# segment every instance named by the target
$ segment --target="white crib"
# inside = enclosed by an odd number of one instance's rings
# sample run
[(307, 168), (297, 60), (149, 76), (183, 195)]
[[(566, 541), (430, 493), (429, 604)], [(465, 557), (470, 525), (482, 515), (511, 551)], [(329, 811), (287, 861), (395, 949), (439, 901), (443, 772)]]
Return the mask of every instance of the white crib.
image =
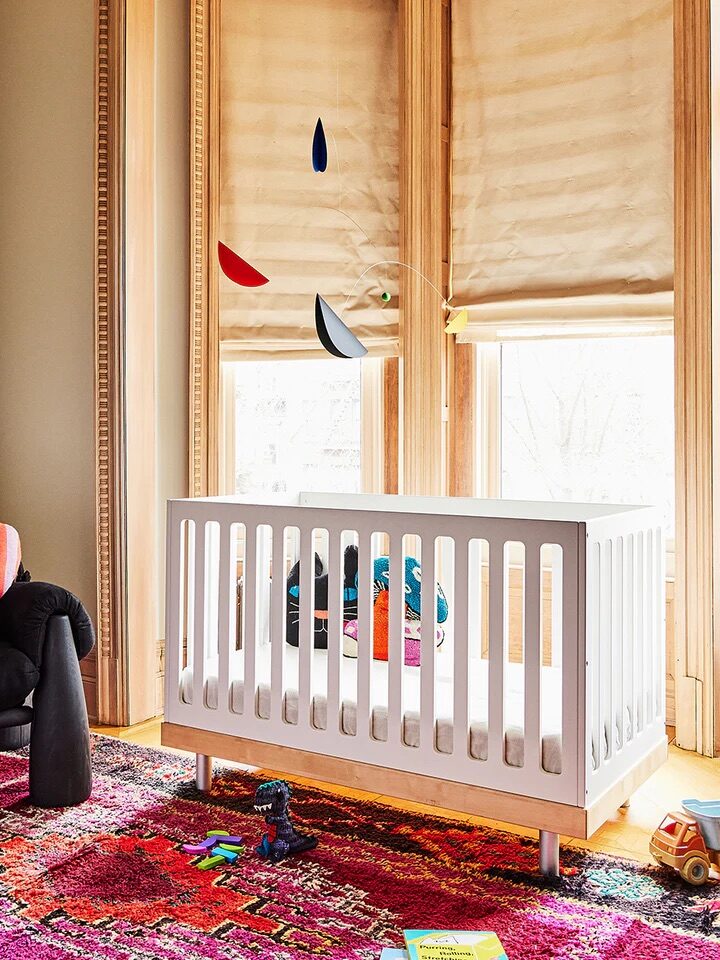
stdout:
[[(246, 502), (239, 498), (176, 499), (168, 504), (166, 701), (162, 743), (197, 753), (198, 787), (209, 788), (212, 756), (477, 814), (539, 829), (542, 870), (557, 872), (559, 834), (588, 838), (665, 759), (667, 747), (664, 720), (664, 546), (659, 514), (652, 508), (395, 496), (302, 494), (292, 502)], [(403, 665), (404, 556), (421, 560), (421, 666)], [(343, 657), (342, 554), (346, 543), (358, 545), (358, 657)], [(373, 659), (373, 558), (389, 555), (389, 652), (387, 662)], [(328, 571), (328, 650), (314, 649), (314, 554), (321, 555)], [(286, 572), (300, 558), (299, 648), (286, 644)], [(435, 647), (436, 581), (441, 583), (450, 605), (443, 645)]]

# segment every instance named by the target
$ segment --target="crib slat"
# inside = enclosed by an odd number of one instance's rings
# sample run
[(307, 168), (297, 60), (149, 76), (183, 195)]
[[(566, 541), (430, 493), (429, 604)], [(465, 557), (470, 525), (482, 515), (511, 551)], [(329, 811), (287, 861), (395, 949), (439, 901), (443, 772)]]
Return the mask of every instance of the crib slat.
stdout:
[(206, 644), (206, 604), (205, 600), (207, 576), (206, 547), (206, 525), (203, 521), (195, 524), (194, 561), (193, 648), (192, 664), (193, 668), (193, 710), (201, 710), (204, 705), (204, 687)]
[(232, 551), (232, 526), (228, 523), (221, 523), (219, 542), (219, 601), (218, 624), (218, 710), (225, 713), (229, 707), (229, 667), (230, 651), (235, 648), (234, 636), (236, 599), (236, 591), (233, 587), (236, 580), (235, 565), (235, 558)]
[(603, 694), (605, 674), (605, 643), (607, 639), (606, 618), (605, 610), (607, 599), (604, 584), (604, 555), (603, 544), (599, 542), (594, 547), (595, 562), (594, 573), (595, 606), (596, 610), (593, 626), (594, 645), (593, 664), (594, 711), (593, 722), (595, 737), (597, 760), (599, 765), (604, 761), (607, 744), (603, 718)]
[(542, 574), (540, 559), (540, 544), (533, 541), (525, 541), (524, 626), (524, 765), (532, 778), (541, 769), (541, 707), (542, 685)]
[(389, 615), (388, 638), (388, 741), (393, 742), (402, 742), (402, 717), (403, 713), (402, 692), (402, 682), (404, 658), (404, 616), (405, 600), (404, 579), (403, 534), (399, 532), (390, 537), (389, 558)]
[(601, 599), (602, 603), (601, 620), (601, 649), (600, 654), (602, 666), (601, 677), (601, 694), (600, 701), (602, 729), (605, 731), (606, 759), (610, 760), (615, 754), (616, 736), (613, 713), (613, 674), (615, 667), (615, 651), (613, 631), (613, 612), (615, 604), (614, 588), (615, 580), (613, 565), (612, 540), (603, 540), (602, 545), (601, 582)]
[(286, 560), (285, 529), (283, 525), (277, 525), (273, 527), (272, 538), (271, 622), (271, 677), (270, 692), (271, 698), (270, 715), (273, 722), (281, 721), (283, 690), (283, 661), (286, 633)]
[(565, 561), (562, 548), (559, 544), (552, 544), (552, 560), (551, 589), (552, 593), (551, 604), (552, 619), (551, 624), (551, 666), (556, 667), (561, 665), (562, 643), (562, 600), (563, 568)]
[(196, 521), (192, 520), (188, 522), (187, 537), (187, 565), (183, 572), (186, 597), (185, 628), (187, 633), (186, 638), (185, 661), (186, 665), (192, 665), (194, 653), (195, 621), (195, 564), (196, 560), (195, 549), (195, 541)]
[[(588, 656), (586, 637), (582, 634), (580, 624), (580, 603), (578, 589), (578, 575), (587, 580), (590, 594), (588, 613), (592, 610), (592, 595), (596, 586), (596, 581), (592, 574), (592, 562), (586, 570), (587, 554), (594, 556), (594, 551), (587, 551), (587, 543), (561, 541), (563, 548), (562, 571), (562, 670), (561, 674), (562, 690), (562, 774), (584, 748), (579, 738), (585, 727), (584, 719), (592, 717), (585, 699), (588, 682), (584, 667), (585, 662), (592, 660), (592, 655)], [(588, 770), (592, 770), (591, 745), (591, 736), (585, 735), (585, 742)], [(584, 716), (578, 716), (578, 697), (584, 708)], [(577, 689), (582, 680), (585, 675), (585, 691)]]
[(342, 556), (341, 545), (341, 531), (328, 529), (328, 627), (327, 730), (335, 733), (339, 730), (340, 716), (340, 688), (343, 635), (343, 603), (342, 599), (343, 579), (341, 575)]
[(468, 652), (469, 648), (469, 554), (470, 544), (466, 539), (457, 539), (455, 543), (454, 572), (454, 644), (453, 683), (453, 753), (462, 757), (467, 757), (469, 750), (469, 721), (468, 698), (469, 668)]
[(358, 644), (357, 667), (357, 735), (365, 739), (370, 733), (370, 673), (372, 661), (372, 649), (373, 639), (372, 635), (373, 605), (371, 532), (360, 529), (358, 549)]
[(254, 524), (247, 524), (246, 529), (245, 540), (244, 587), (243, 591), (244, 621), (243, 655), (244, 659), (243, 712), (245, 716), (255, 716), (255, 693), (256, 689), (255, 674), (257, 639), (257, 613), (258, 609), (257, 594), (259, 587), (257, 575), (258, 561), (257, 541), (258, 529)]
[(314, 534), (312, 528), (302, 528), (300, 536), (300, 567), (299, 672), (298, 707), (298, 725), (303, 726), (309, 724), (311, 706), (314, 639)]
[(656, 618), (656, 629), (653, 654), (653, 661), (656, 665), (657, 686), (656, 691), (655, 716), (657, 720), (663, 719), (665, 712), (665, 674), (666, 670), (665, 649), (665, 588), (664, 549), (662, 531), (658, 526), (655, 531), (655, 567), (654, 580), (656, 588), (655, 604)]
[[(587, 559), (587, 638), (588, 652), (586, 657), (587, 665), (585, 669), (586, 709), (587, 721), (590, 726), (589, 736), (587, 738), (587, 758), (588, 770), (595, 769), (593, 751), (598, 759), (597, 704), (599, 693), (598, 671), (600, 667), (598, 660), (598, 651), (600, 644), (600, 588), (598, 582), (600, 578), (600, 546), (595, 542), (588, 544)], [(563, 690), (565, 678), (565, 669), (563, 665)], [(563, 711), (565, 708), (565, 702), (563, 697)], [(563, 618), (566, 612), (563, 606)]]
[(504, 684), (505, 634), (504, 611), (504, 542), (499, 539), (491, 539), (489, 543), (489, 580), (488, 603), (489, 640), (488, 689), (488, 760), (498, 764), (504, 762)]
[(636, 536), (636, 626), (635, 641), (638, 653), (638, 700), (636, 705), (637, 715), (638, 732), (642, 732), (646, 726), (645, 692), (646, 684), (645, 632), (646, 634), (645, 607), (644, 600), (647, 590), (645, 557), (646, 541), (644, 531), (639, 531)]
[(166, 554), (167, 558), (166, 601), (165, 613), (167, 628), (167, 670), (171, 683), (168, 688), (173, 698), (168, 697), (168, 708), (178, 700), (182, 658), (182, 601), (185, 593), (182, 587), (182, 572), (184, 568), (185, 554), (184, 548), (185, 532), (181, 521), (175, 519), (172, 502), (168, 506), (166, 526)]
[(622, 749), (625, 741), (625, 726), (622, 715), (622, 693), (624, 658), (624, 620), (623, 616), (624, 604), (623, 549), (621, 537), (615, 537), (612, 542), (612, 616), (613, 654), (611, 678), (610, 707), (613, 744), (617, 744), (616, 749)]
[(435, 641), (437, 610), (435, 539), (434, 535), (424, 535), (422, 541), (421, 574), (421, 666), (420, 731), (420, 745), (422, 750), (433, 750), (435, 746)]
[[(483, 648), (484, 626), (483, 569), (484, 551), (487, 547), (487, 540), (474, 538), (469, 543), (468, 578), (469, 582), (468, 607), (468, 643), (469, 647), (468, 666), (468, 683), (469, 691), (474, 691), (474, 696), (479, 697), (486, 705), (488, 701), (487, 673), (484, 668)], [(473, 717), (468, 716), (469, 723)]]
[(654, 656), (655, 652), (655, 613), (654, 592), (655, 586), (654, 575), (654, 533), (653, 529), (648, 529), (646, 535), (646, 603), (647, 607), (646, 616), (647, 657), (646, 662), (648, 666), (646, 684), (646, 714), (648, 725), (655, 720), (655, 701), (656, 673)]
[(622, 547), (622, 558), (623, 582), (622, 586), (623, 648), (622, 658), (623, 670), (621, 725), (622, 733), (622, 742), (625, 743), (634, 738), (634, 675), (633, 604), (633, 543), (632, 534), (628, 534), (621, 537)]
[(470, 539), (468, 546), (468, 579), (469, 583), (468, 602), (468, 644), (470, 656), (475, 658), (479, 663), (482, 647), (482, 625), (483, 621), (482, 602), (482, 550), (484, 541), (477, 539)]

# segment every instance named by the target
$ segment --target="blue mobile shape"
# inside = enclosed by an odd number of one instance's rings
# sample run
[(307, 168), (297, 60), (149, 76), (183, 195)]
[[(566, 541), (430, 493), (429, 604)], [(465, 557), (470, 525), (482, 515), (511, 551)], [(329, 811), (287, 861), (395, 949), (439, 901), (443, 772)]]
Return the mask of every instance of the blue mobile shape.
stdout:
[(314, 172), (324, 172), (327, 168), (328, 158), (327, 143), (321, 118), (318, 118), (314, 133), (312, 145), (312, 163)]

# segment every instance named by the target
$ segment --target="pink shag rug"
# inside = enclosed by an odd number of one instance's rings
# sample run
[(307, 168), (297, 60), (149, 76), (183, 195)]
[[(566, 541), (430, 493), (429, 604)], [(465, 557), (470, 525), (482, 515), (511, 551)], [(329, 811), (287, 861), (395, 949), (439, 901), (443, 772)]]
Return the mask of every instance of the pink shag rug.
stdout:
[[(318, 848), (274, 867), (253, 853), (265, 826), (251, 806), (258, 776), (228, 768), (217, 770), (211, 797), (194, 791), (191, 760), (104, 737), (93, 740), (95, 785), (91, 799), (79, 807), (52, 811), (32, 807), (27, 800), (27, 756), (0, 753), (0, 958), (15, 960), (223, 960), (326, 958), (330, 960), (376, 960), (383, 946), (401, 946), (403, 928), (487, 929), (498, 933), (511, 960), (720, 960), (720, 885), (694, 889), (663, 870), (568, 848), (561, 852), (565, 876), (551, 884), (536, 874), (537, 844), (512, 835), (297, 786), (291, 811), (299, 828), (318, 837)], [(247, 851), (226, 870), (199, 871), (181, 845), (201, 838), (212, 828), (245, 836)]]

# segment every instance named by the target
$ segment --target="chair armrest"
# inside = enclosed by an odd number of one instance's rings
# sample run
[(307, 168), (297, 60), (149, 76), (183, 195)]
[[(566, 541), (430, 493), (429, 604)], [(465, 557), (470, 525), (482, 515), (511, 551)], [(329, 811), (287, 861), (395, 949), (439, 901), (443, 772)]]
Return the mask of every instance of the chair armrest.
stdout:
[(31, 581), (27, 582), (15, 582), (0, 599), (0, 636), (20, 650), (40, 669), (42, 663), (48, 619), (55, 615), (66, 615), (70, 622), (75, 650), (79, 661), (85, 657), (94, 646), (95, 636), (93, 627), (86, 610), (78, 598), (63, 588), (47, 583)]
[(64, 807), (82, 802), (89, 796), (92, 788), (92, 776), (88, 722), (81, 674), (70, 622), (66, 615), (53, 615), (48, 619), (44, 644), (46, 662), (33, 696), (33, 718), (30, 742), (30, 799), (33, 804), (43, 807)]

